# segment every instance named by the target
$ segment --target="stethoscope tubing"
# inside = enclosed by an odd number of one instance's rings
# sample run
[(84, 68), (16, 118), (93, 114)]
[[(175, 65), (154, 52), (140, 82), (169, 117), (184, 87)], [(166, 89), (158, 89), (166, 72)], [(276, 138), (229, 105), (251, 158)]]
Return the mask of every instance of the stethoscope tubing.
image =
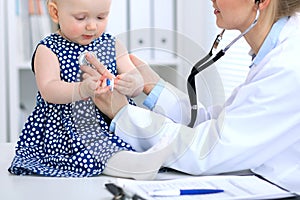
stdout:
[(227, 51), (241, 38), (251, 30), (257, 24), (260, 14), (260, 12), (258, 8), (255, 19), (251, 25), (243, 32), (239, 35), (223, 49), (218, 52), (212, 59), (210, 59), (213, 55), (213, 49), (217, 47), (222, 37), (225, 30), (222, 30), (222, 31), (216, 38), (209, 53), (204, 57), (197, 62), (192, 68), (191, 72), (187, 80), (187, 88), (190, 101), (191, 109), (191, 120), (189, 124), (188, 125), (189, 127), (193, 127), (195, 123), (197, 116), (198, 109), (197, 100), (196, 88), (195, 81), (195, 76), (199, 73), (207, 68), (224, 56)]

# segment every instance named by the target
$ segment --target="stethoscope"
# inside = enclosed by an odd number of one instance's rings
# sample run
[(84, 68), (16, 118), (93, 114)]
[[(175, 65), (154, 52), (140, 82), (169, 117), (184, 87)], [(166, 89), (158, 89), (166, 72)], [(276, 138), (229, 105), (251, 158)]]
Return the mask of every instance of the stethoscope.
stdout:
[[(259, 9), (258, 8), (257, 13), (255, 19), (251, 25), (243, 32), (238, 36), (230, 43), (223, 49), (221, 49), (212, 59), (213, 54), (213, 50), (217, 48), (222, 38), (225, 31), (225, 29), (218, 35), (217, 36), (211, 48), (209, 53), (203, 58), (196, 63), (193, 67), (189, 76), (187, 80), (187, 88), (190, 101), (191, 109), (191, 120), (188, 126), (193, 128), (197, 117), (198, 107), (197, 102), (197, 98), (195, 82), (195, 77), (197, 74), (213, 64), (223, 56), (225, 55), (226, 51), (228, 51), (233, 44), (234, 44), (241, 38), (251, 30), (257, 23), (260, 13)], [(255, 3), (257, 7), (260, 2), (260, 0), (256, 0)]]

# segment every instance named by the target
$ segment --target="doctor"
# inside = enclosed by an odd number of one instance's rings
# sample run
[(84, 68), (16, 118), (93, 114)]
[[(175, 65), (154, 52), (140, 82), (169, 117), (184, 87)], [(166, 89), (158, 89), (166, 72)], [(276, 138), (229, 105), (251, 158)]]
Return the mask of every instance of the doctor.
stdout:
[[(300, 9), (300, 0), (262, 0), (258, 1), (250, 0), (212, 0), (217, 25), (221, 28), (228, 29), (236, 29), (243, 33), (252, 23), (259, 9), (260, 16), (255, 27), (244, 36), (246, 40), (252, 49), (251, 54), (254, 58), (248, 75), (244, 83), (237, 87), (224, 105), (207, 109), (199, 104), (197, 119), (194, 127), (190, 129), (187, 125), (190, 121), (190, 105), (188, 96), (160, 78), (150, 67), (135, 56), (131, 56), (133, 62), (143, 76), (145, 82), (144, 93), (148, 95), (144, 103), (148, 106), (149, 110), (129, 105), (125, 97), (117, 92), (118, 82), (113, 93), (105, 89), (99, 90), (95, 102), (102, 111), (112, 118), (111, 130), (128, 142), (138, 151), (145, 151), (152, 147), (161, 148), (172, 146), (172, 151), (162, 165), (168, 167), (194, 175), (209, 174), (215, 174), (249, 169), (291, 190), (300, 192), (300, 157), (300, 63), (299, 59), (300, 45), (300, 19), (296, 14)], [(102, 76), (109, 76), (103, 66), (92, 57), (86, 57), (97, 69)], [(95, 75), (88, 67), (82, 69), (90, 75)]]

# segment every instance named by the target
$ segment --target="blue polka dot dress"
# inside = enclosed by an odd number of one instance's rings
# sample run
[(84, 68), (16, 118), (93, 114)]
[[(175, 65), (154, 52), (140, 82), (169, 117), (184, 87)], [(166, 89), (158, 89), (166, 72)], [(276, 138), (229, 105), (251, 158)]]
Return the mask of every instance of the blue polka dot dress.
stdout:
[[(98, 175), (102, 173), (109, 158), (118, 151), (124, 150), (133, 151), (131, 146), (113, 134), (109, 133), (108, 129), (110, 121), (95, 105), (91, 99), (78, 101), (68, 104), (53, 104), (46, 102), (38, 91), (37, 98), (37, 104), (25, 124), (16, 147), (16, 154), (9, 169), (12, 174), (21, 175), (37, 175), (48, 176), (71, 177), (82, 177)], [(44, 45), (53, 51), (57, 56), (60, 63), (60, 73), (62, 81), (71, 82), (75, 82), (80, 81), (82, 73), (79, 68), (78, 58), (80, 54), (86, 51), (91, 51), (96, 52), (98, 58), (109, 70), (113, 74), (117, 75), (115, 48), (115, 39), (110, 35), (105, 33), (99, 38), (93, 41), (91, 44), (84, 46), (71, 42), (65, 39), (58, 34), (54, 33), (42, 40), (39, 45)], [(134, 104), (133, 100), (129, 100), (129, 103)]]

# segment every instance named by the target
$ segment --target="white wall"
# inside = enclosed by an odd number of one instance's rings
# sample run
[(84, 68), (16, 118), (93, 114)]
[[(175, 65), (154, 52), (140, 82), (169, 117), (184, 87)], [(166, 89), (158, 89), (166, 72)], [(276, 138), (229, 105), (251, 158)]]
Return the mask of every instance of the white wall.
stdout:
[(5, 36), (4, 32), (6, 31), (5, 24), (5, 2), (1, 0), (0, 3), (0, 31), (1, 29), (0, 36), (0, 86), (0, 135), (0, 142), (6, 142), (7, 138), (7, 120), (6, 113), (7, 115), (6, 98), (6, 83), (7, 79), (6, 78), (6, 68), (7, 70), (6, 63), (6, 53), (5, 42), (6, 44)]
[(19, 116), (20, 111), (19, 106), (19, 79), (18, 68), (17, 66), (20, 61), (20, 56), (18, 52), (20, 44), (17, 41), (18, 38), (16, 36), (19, 30), (17, 26), (18, 25), (16, 15), (16, 1), (6, 0), (7, 6), (6, 8), (7, 14), (7, 29), (6, 41), (8, 42), (6, 51), (7, 53), (7, 60), (8, 58), (7, 67), (8, 73), (7, 78), (8, 80), (9, 92), (7, 96), (7, 100), (8, 104), (7, 109), (9, 109), (7, 117), (8, 123), (8, 132), (11, 134), (8, 134), (8, 141), (16, 142), (19, 134)]
[[(210, 1), (188, 0), (178, 0), (178, 31), (182, 34), (179, 39), (179, 52), (182, 62), (178, 69), (178, 70), (181, 75), (181, 83), (178, 84), (184, 87), (180, 88), (186, 91), (186, 79), (192, 67), (197, 61), (208, 53), (215, 38), (219, 31), (215, 23), (215, 17), (213, 13), (212, 2)], [(206, 105), (221, 103), (224, 101), (224, 92), (222, 82), (218, 72), (217, 71), (215, 66), (212, 66), (201, 73), (197, 75), (197, 79), (196, 86), (199, 100)]]
[(214, 39), (218, 29), (215, 24), (215, 17), (213, 13), (212, 2), (210, 1), (188, 0), (178, 0), (179, 27), (179, 32), (183, 32), (186, 36), (190, 38), (199, 44), (208, 51), (211, 45), (211, 41)]

